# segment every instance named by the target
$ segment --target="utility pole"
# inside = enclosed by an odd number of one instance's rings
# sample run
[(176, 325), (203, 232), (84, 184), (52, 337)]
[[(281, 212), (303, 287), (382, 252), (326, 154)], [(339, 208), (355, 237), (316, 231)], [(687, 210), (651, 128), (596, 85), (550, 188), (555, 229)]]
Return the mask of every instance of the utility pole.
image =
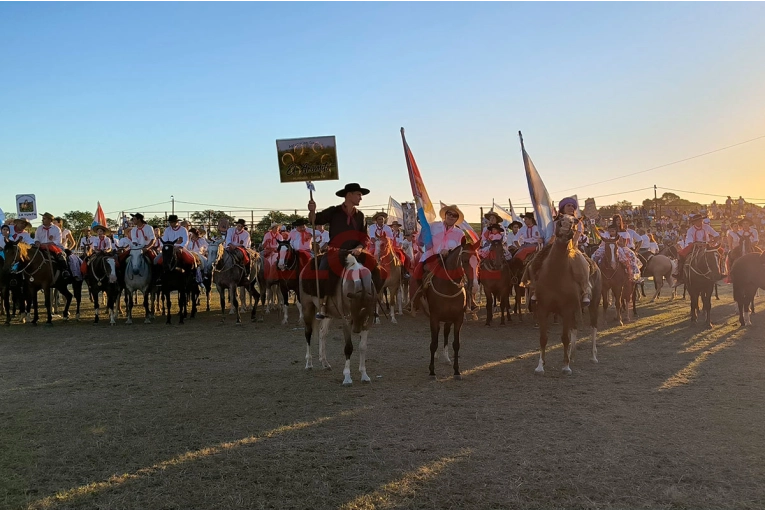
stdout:
[(172, 210), (171, 214), (175, 214), (174, 203), (175, 202), (174, 197), (175, 196), (171, 195), (171, 204)]

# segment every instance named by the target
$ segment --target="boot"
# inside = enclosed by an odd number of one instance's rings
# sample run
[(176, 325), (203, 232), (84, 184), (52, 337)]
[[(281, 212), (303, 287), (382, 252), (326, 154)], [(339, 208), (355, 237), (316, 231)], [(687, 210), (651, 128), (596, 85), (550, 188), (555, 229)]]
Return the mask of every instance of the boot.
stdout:
[(685, 257), (679, 257), (678, 261), (678, 265), (677, 274), (672, 275), (676, 281), (676, 286), (681, 285), (679, 284), (684, 284), (684, 271)]
[(319, 312), (315, 314), (315, 318), (318, 320), (322, 320), (326, 318), (326, 297), (323, 297), (320, 301), (321, 304)]
[(67, 261), (62, 254), (58, 254), (56, 258), (57, 265), (61, 273), (61, 277), (65, 283), (71, 282), (72, 278), (72, 275)]

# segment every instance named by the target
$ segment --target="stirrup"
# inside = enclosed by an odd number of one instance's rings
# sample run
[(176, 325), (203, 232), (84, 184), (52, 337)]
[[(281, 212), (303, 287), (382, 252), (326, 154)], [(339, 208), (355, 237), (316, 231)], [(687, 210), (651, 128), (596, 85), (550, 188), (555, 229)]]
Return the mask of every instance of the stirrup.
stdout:
[(324, 307), (322, 307), (322, 309), (318, 312), (315, 315), (315, 319), (320, 320), (322, 320), (326, 318)]

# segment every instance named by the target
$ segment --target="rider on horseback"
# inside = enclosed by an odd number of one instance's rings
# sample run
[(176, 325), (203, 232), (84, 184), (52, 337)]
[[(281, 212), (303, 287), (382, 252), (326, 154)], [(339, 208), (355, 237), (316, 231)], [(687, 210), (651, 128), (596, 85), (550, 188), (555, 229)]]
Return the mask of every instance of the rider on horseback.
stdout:
[(311, 260), (313, 256), (312, 248), (313, 234), (306, 229), (308, 222), (305, 218), (299, 218), (292, 223), (294, 228), (290, 233), (290, 244), (299, 257), (300, 267), (305, 267)]
[(268, 230), (264, 235), (262, 246), (262, 251), (264, 266), (264, 275), (267, 280), (276, 280), (277, 251), (278, 243), (282, 238), (279, 229), (282, 223), (276, 222), (272, 222)]
[(370, 218), (374, 223), (368, 227), (369, 245), (369, 251), (374, 254), (375, 252), (375, 244), (377, 240), (383, 237), (387, 237), (389, 239), (393, 239), (393, 232), (389, 226), (384, 223), (388, 219), (388, 214), (384, 212), (378, 212)]
[(236, 222), (234, 227), (229, 228), (226, 234), (226, 238), (224, 243), (227, 251), (234, 253), (239, 252), (242, 256), (242, 262), (244, 269), (244, 279), (250, 280), (250, 261), (251, 257), (250, 248), (251, 242), (249, 232), (244, 228), (246, 224), (245, 220), (240, 218)]
[[(161, 243), (173, 243), (173, 247), (177, 255), (182, 259), (185, 264), (193, 266), (196, 265), (196, 260), (184, 248), (188, 243), (188, 232), (185, 227), (179, 224), (178, 216), (172, 213), (168, 218), (169, 225), (164, 231), (161, 238)], [(154, 263), (158, 265), (162, 264), (162, 252), (155, 258)]]
[(26, 228), (30, 227), (31, 225), (27, 220), (20, 218), (12, 220), (13, 228), (8, 239), (15, 242), (23, 242), (30, 245), (34, 244), (34, 241), (31, 236), (27, 231), (26, 233)]
[(520, 236), (518, 240), (521, 247), (514, 256), (518, 257), (521, 261), (525, 261), (530, 254), (536, 252), (542, 244), (543, 241), (535, 220), (533, 211), (525, 214), (522, 217), (525, 223), (525, 227), (521, 228), (519, 234)]
[(511, 259), (515, 255), (520, 247), (520, 238), (521, 240), (520, 230), (523, 226), (521, 222), (514, 220), (509, 225), (510, 230), (506, 234), (506, 238), (508, 255)]
[(63, 251), (60, 228), (52, 224), (53, 215), (47, 212), (42, 215), (42, 226), (38, 228), (35, 234), (35, 244), (40, 249), (47, 252), (58, 267), (62, 278), (64, 282), (68, 282), (71, 278), (71, 273), (69, 270), (68, 264)]
[(316, 203), (312, 200), (308, 201), (309, 219), (312, 224), (328, 224), (330, 241), (327, 253), (318, 260), (318, 265), (320, 278), (319, 289), (322, 302), (320, 312), (316, 314), (316, 319), (324, 319), (326, 315), (326, 300), (330, 292), (334, 292), (340, 278), (343, 259), (339, 250), (349, 251), (362, 264), (373, 271), (376, 288), (379, 283), (379, 272), (376, 267), (376, 262), (373, 257), (361, 253), (368, 242), (368, 237), (364, 222), (364, 214), (357, 209), (364, 195), (368, 194), (369, 190), (361, 187), (358, 183), (349, 183), (342, 189), (336, 192), (336, 196), (344, 198), (344, 203), (316, 212)]
[[(684, 282), (684, 267), (686, 259), (696, 245), (696, 243), (710, 243), (710, 241), (719, 241), (720, 235), (708, 224), (703, 223), (704, 217), (700, 214), (693, 214), (689, 219), (691, 226), (686, 233), (685, 246), (678, 254), (679, 258), (678, 263), (677, 274), (672, 276), (677, 279), (676, 286)], [(723, 277), (720, 273), (717, 267), (712, 270), (717, 272), (713, 276), (715, 282)]]

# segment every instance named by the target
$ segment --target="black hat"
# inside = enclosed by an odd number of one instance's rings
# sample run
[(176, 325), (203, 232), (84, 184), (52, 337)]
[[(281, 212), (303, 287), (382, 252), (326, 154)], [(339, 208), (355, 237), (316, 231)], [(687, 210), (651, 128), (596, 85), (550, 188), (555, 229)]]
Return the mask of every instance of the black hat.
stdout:
[(514, 220), (509, 225), (510, 229), (511, 228), (515, 225), (516, 225), (520, 228), (524, 227), (523, 226), (523, 225), (520, 221)]
[(143, 214), (139, 213), (132, 214), (131, 212), (131, 217), (136, 219), (139, 220), (144, 221), (144, 217)]
[(497, 229), (501, 232), (504, 232), (504, 228), (500, 224), (496, 223), (494, 223), (487, 226), (487, 228), (488, 230)]
[(348, 193), (356, 192), (360, 192), (364, 195), (369, 194), (370, 190), (363, 188), (357, 183), (347, 183), (344, 188), (336, 192), (336, 196), (344, 198)]
[(531, 219), (536, 226), (536, 221), (533, 212), (526, 212), (528, 213), (524, 213), (521, 217), (524, 219)]
[(172, 215), (168, 216), (168, 222), (171, 222), (178, 221), (178, 216), (174, 214), (170, 214)]
[(303, 226), (308, 224), (309, 223), (307, 219), (303, 218), (299, 218), (294, 221), (293, 220), (292, 226), (295, 227)]
[(695, 221), (701, 220), (705, 217), (703, 215), (696, 213), (694, 214), (692, 214), (689, 218), (689, 222), (691, 222), (691, 223)]
[(486, 220), (490, 220), (491, 217), (494, 217), (498, 219), (499, 220), (501, 220), (501, 218), (495, 211), (491, 210), (485, 214), (484, 213), (484, 217)]
[(194, 234), (198, 236), (199, 234), (198, 230), (196, 228), (192, 227), (189, 231), (190, 234)]
[(246, 225), (246, 221), (245, 220), (240, 218), (234, 223), (239, 224), (240, 224), (244, 226)]

